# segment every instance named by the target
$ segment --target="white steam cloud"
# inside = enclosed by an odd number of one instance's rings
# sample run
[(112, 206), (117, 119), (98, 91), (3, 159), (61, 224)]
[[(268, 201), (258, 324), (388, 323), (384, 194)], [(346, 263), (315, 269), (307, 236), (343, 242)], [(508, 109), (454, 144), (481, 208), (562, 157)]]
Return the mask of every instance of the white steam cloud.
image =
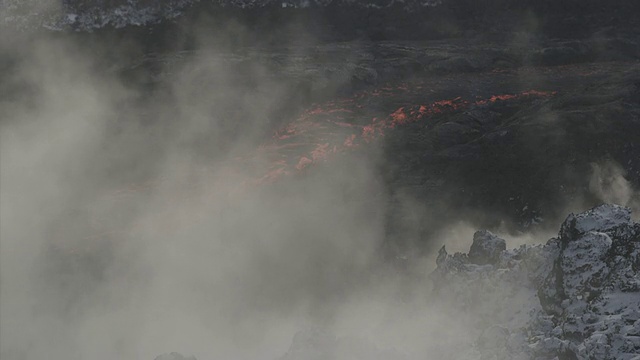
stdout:
[(592, 163), (592, 175), (589, 182), (589, 190), (600, 200), (607, 203), (611, 203), (637, 208), (635, 193), (631, 183), (625, 177), (626, 173), (620, 165), (612, 161), (601, 163)]
[[(407, 282), (426, 284), (426, 279), (398, 282), (392, 272), (380, 270), (377, 251), (382, 244), (385, 200), (371, 158), (336, 165), (329, 170), (263, 187), (243, 187), (238, 182), (245, 169), (230, 177), (225, 170), (237, 155), (254, 148), (268, 127), (264, 118), (275, 104), (287, 101), (278, 79), (260, 80), (250, 92), (235, 82), (239, 80), (269, 79), (262, 64), (250, 63), (245, 74), (230, 73), (218, 54), (227, 50), (219, 42), (203, 43), (201, 51), (182, 66), (164, 70), (171, 75), (170, 85), (150, 100), (102, 67), (100, 55), (110, 51), (99, 45), (83, 45), (55, 37), (17, 39), (3, 36), (2, 49), (10, 70), (3, 74), (0, 134), (1, 172), (0, 351), (2, 359), (152, 359), (158, 354), (175, 351), (196, 355), (200, 359), (273, 359), (285, 353), (295, 332), (310, 326), (332, 327), (347, 334), (360, 333), (374, 322), (379, 324), (372, 336), (400, 326), (382, 327), (391, 315), (385, 313), (397, 305), (396, 294), (416, 287)], [(232, 102), (243, 114), (242, 125), (217, 115)], [(139, 191), (127, 191), (131, 184), (142, 184)], [(421, 297), (411, 296), (417, 307)]]

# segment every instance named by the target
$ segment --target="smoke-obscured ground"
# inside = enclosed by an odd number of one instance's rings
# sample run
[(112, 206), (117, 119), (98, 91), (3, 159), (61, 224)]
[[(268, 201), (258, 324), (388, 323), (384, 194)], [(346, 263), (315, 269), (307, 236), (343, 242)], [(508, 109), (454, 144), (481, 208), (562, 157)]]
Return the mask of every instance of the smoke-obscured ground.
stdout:
[[(546, 240), (561, 219), (549, 219), (534, 232), (515, 235), (512, 224), (491, 207), (462, 209), (442, 196), (436, 209), (409, 191), (389, 188), (388, 163), (381, 146), (364, 146), (342, 158), (263, 185), (248, 181), (272, 160), (257, 155), (246, 161), (282, 125), (292, 121), (314, 97), (322, 100), (346, 95), (344, 85), (356, 70), (330, 75), (332, 84), (312, 89), (271, 74), (272, 66), (251, 58), (232, 68), (219, 55), (247, 57), (236, 41), (247, 29), (233, 23), (214, 35), (198, 22), (187, 40), (198, 56), (183, 56), (178, 62), (158, 61), (144, 71), (119, 71), (145, 56), (136, 44), (112, 39), (99, 44), (74, 35), (2, 33), (0, 37), (0, 207), (1, 214), (0, 253), (0, 352), (2, 359), (148, 359), (171, 350), (195, 355), (200, 359), (273, 359), (285, 354), (295, 332), (311, 327), (325, 327), (339, 335), (365, 338), (380, 348), (395, 348), (405, 353), (439, 360), (454, 346), (474, 341), (464, 320), (454, 316), (455, 310), (429, 301), (428, 272), (435, 267), (433, 250), (446, 243), (449, 250), (466, 251), (477, 226), (490, 218), (495, 231), (511, 234), (509, 246)], [(621, 164), (603, 161), (594, 163), (585, 182), (593, 199), (562, 202), (556, 212), (577, 211), (591, 201), (615, 202), (637, 207), (637, 195)], [(280, 58), (280, 68), (295, 70), (297, 58), (310, 55), (301, 50)], [(290, 27), (307, 45), (315, 41), (297, 23)], [(147, 83), (154, 76), (162, 77), (157, 83)], [(363, 50), (356, 41), (349, 46)]]
[[(231, 74), (205, 55), (218, 49), (206, 47), (198, 63), (185, 63), (159, 99), (139, 101), (142, 95), (102, 69), (102, 61), (91, 54), (109, 51), (100, 44), (84, 47), (55, 37), (3, 43), (8, 58), (13, 58), (4, 86), (2, 133), (2, 357), (9, 359), (45, 358), (56, 359), (152, 358), (157, 354), (175, 350), (196, 354), (202, 358), (272, 358), (284, 353), (295, 331), (315, 323), (331, 324), (345, 309), (340, 306), (371, 286), (376, 265), (376, 249), (381, 245), (384, 207), (379, 181), (368, 158), (295, 181), (260, 188), (241, 186), (243, 174), (224, 174), (222, 163), (233, 159), (234, 153), (257, 147), (256, 136), (262, 135), (270, 106), (288, 101), (278, 96), (279, 83), (256, 84), (257, 91), (267, 89), (257, 96), (232, 81), (252, 79), (251, 72), (267, 71), (253, 63), (246, 74)], [(125, 200), (128, 206), (119, 204), (117, 189), (141, 181), (153, 183), (152, 188)], [(215, 112), (235, 115), (232, 121), (210, 115)]]

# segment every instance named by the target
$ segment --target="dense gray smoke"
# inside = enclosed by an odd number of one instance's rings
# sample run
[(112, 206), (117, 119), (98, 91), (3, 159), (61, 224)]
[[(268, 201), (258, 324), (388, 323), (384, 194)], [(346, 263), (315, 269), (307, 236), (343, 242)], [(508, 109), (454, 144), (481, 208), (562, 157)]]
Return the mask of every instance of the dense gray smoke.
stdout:
[[(244, 116), (241, 133), (233, 130), (237, 125), (211, 114), (219, 108), (238, 103), (239, 79), (250, 80), (266, 70), (254, 62), (245, 74), (232, 74), (213, 56), (226, 49), (202, 45), (199, 55), (173, 71), (169, 87), (156, 99), (140, 101), (141, 94), (103, 69), (98, 55), (110, 50), (97, 45), (83, 46), (55, 37), (19, 39), (3, 35), (3, 56), (7, 61), (2, 87), (1, 172), (1, 345), (2, 359), (150, 359), (162, 352), (177, 351), (197, 354), (199, 358), (266, 359), (284, 354), (295, 332), (309, 326), (331, 326), (337, 318), (344, 322), (349, 304), (361, 304), (375, 276), (376, 252), (382, 240), (384, 199), (370, 159), (363, 159), (283, 185), (258, 187), (240, 184), (244, 174), (226, 174), (226, 163), (256, 146), (256, 135), (264, 133), (264, 114), (276, 103), (288, 101), (280, 96), (278, 80), (256, 85), (261, 94), (248, 94), (240, 102)], [(148, 189), (120, 197), (120, 189), (143, 182), (153, 184)], [(347, 320), (342, 326), (360, 326)], [(392, 292), (386, 285), (374, 286)]]

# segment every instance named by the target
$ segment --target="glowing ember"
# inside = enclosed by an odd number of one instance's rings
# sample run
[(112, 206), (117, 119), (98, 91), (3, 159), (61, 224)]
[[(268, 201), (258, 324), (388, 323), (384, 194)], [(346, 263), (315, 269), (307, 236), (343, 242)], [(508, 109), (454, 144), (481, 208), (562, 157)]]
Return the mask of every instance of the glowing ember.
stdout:
[(361, 138), (362, 137), (367, 143), (375, 138), (375, 127), (372, 125), (368, 125), (363, 127)]
[(354, 134), (352, 134), (348, 136), (343, 143), (343, 145), (346, 149), (347, 148), (355, 146), (354, 141), (356, 139), (356, 135)]
[(535, 97), (548, 97), (556, 94), (556, 92), (544, 92), (533, 90), (529, 90), (531, 91), (527, 91), (517, 94), (508, 94), (496, 95), (492, 96), (488, 99), (475, 101), (475, 104), (480, 105), (484, 105), (490, 103), (494, 103), (498, 101), (503, 101), (512, 100), (520, 98)]
[(390, 115), (392, 119), (392, 126), (401, 125), (403, 125), (407, 120), (407, 116), (404, 112), (404, 109), (405, 108), (401, 107), (398, 109)]

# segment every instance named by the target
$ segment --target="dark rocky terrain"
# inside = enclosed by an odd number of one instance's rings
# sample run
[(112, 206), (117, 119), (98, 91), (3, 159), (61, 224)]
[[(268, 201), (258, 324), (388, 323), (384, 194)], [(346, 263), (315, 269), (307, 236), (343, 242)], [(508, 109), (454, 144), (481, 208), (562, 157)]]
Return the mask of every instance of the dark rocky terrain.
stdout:
[[(637, 303), (640, 292), (640, 224), (631, 221), (630, 209), (612, 205), (602, 205), (582, 213), (569, 215), (562, 225), (558, 236), (548, 240), (545, 244), (524, 245), (507, 251), (507, 241), (487, 231), (476, 231), (469, 253), (448, 254), (444, 245), (439, 251), (436, 269), (430, 274), (437, 300), (429, 302), (432, 308), (453, 309), (448, 320), (463, 323), (471, 333), (471, 340), (461, 333), (458, 340), (449, 339), (448, 346), (443, 352), (436, 344), (431, 345), (431, 353), (442, 359), (571, 359), (636, 360), (640, 355), (640, 308)], [(335, 336), (321, 329), (307, 329), (296, 334), (289, 349), (281, 360), (370, 359), (399, 360), (420, 359), (425, 357), (393, 349), (382, 349), (364, 339)], [(178, 353), (160, 355), (156, 360), (189, 360)], [(441, 324), (444, 332), (447, 324)]]
[[(629, 209), (608, 205), (604, 205), (580, 214), (571, 214), (563, 223), (558, 237), (550, 239), (545, 245), (524, 246), (514, 250), (504, 251), (505, 241), (488, 232), (476, 232), (469, 254), (447, 255), (444, 246), (440, 251), (437, 270), (431, 275), (441, 296), (448, 301), (456, 301), (470, 314), (478, 314), (477, 308), (483, 308), (481, 318), (478, 322), (484, 329), (475, 343), (478, 358), (507, 358), (530, 359), (536, 358), (581, 359), (637, 359), (640, 352), (638, 340), (638, 250), (638, 224), (630, 221)], [(476, 243), (485, 245), (481, 251), (473, 251)]]
[[(247, 116), (240, 103), (248, 91), (258, 103), (276, 85), (288, 100), (269, 109), (263, 140), (255, 141), (273, 145), (272, 155), (287, 157), (287, 165), (270, 167), (288, 174), (299, 172), (295, 167), (321, 144), (337, 145), (341, 156), (315, 161), (310, 171), (326, 169), (334, 161), (357, 158), (363, 147), (384, 149), (379, 170), (385, 179), (391, 206), (389, 234), (402, 233), (402, 219), (394, 219), (394, 197), (399, 194), (415, 197), (433, 209), (456, 208), (459, 216), (473, 218), (479, 226), (492, 227), (506, 221), (513, 230), (522, 231), (547, 219), (557, 219), (569, 204), (593, 205), (604, 200), (631, 204), (637, 200), (632, 190), (640, 186), (640, 64), (640, 43), (636, 37), (620, 34), (593, 40), (532, 40), (528, 46), (478, 39), (328, 43), (314, 46), (296, 45), (278, 48), (244, 47), (236, 52), (216, 54), (217, 59), (238, 74), (255, 63), (265, 64), (270, 69), (244, 85), (242, 76), (232, 80), (239, 103), (215, 110), (218, 116), (230, 119), (229, 131), (234, 134), (242, 133), (242, 119)], [(162, 95), (163, 82), (172, 82), (170, 69), (199, 56), (198, 52), (184, 52), (179, 55), (161, 54), (146, 57), (133, 67), (121, 67), (120, 73), (149, 87), (151, 93)], [(371, 145), (360, 129), (369, 125), (374, 118), (385, 119), (387, 129)], [(629, 190), (625, 194), (609, 192), (606, 199), (599, 186), (609, 189), (618, 176)], [(315, 123), (336, 123), (332, 129), (313, 132), (304, 121)], [(356, 152), (347, 149), (343, 141), (350, 136), (363, 144)], [(292, 124), (298, 126), (282, 140), (270, 140), (272, 133), (280, 134)], [(308, 143), (285, 152), (277, 150), (283, 143)], [(448, 213), (434, 210), (435, 223), (447, 222)], [(437, 227), (426, 223), (422, 238), (438, 231)], [(392, 125), (399, 114), (408, 117), (400, 126)], [(270, 170), (257, 170), (256, 180), (268, 175)], [(428, 113), (413, 115), (421, 106), (428, 108)]]

